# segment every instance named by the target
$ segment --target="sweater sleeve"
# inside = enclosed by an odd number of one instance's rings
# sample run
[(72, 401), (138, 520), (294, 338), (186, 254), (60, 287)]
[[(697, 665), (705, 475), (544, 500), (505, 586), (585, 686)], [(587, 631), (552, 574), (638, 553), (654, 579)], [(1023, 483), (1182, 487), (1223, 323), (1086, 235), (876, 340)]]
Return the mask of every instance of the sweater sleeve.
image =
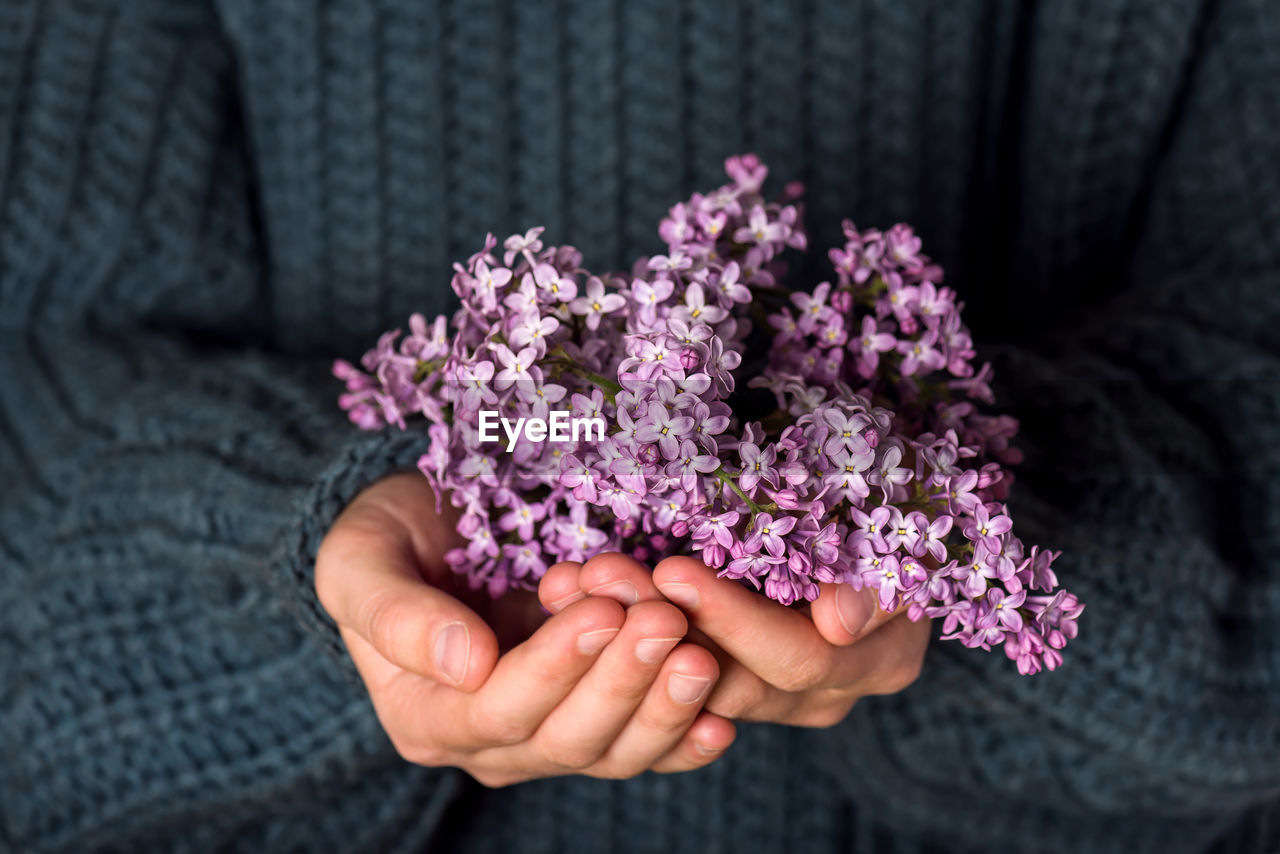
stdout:
[(421, 448), (411, 433), (361, 434), (339, 413), (327, 358), (351, 348), (321, 328), (311, 358), (279, 355), (279, 296), (268, 279), (265, 230), (255, 210), (254, 165), (238, 121), (233, 60), (208, 3), (145, 2), (86, 4), (17, 3), (0, 10), (0, 721), (0, 850), (299, 850), (420, 848), (460, 772), (417, 769), (398, 761), (345, 654), (335, 661), (336, 634), (315, 600), (310, 571), (318, 543), (341, 508), (357, 491), (392, 470), (411, 467)]
[(1112, 274), (1123, 294), (1038, 333), (1036, 343), (994, 350), (999, 405), (1021, 419), (1025, 457), (1010, 499), (1015, 525), (1026, 541), (1062, 549), (1058, 577), (1088, 605), (1060, 670), (1025, 679), (1001, 653), (982, 655), (945, 642), (931, 650), (922, 679), (904, 695), (867, 702), (840, 732), (856, 761), (843, 774), (897, 826), (929, 828), (933, 835), (987, 850), (995, 811), (1012, 850), (1107, 850), (1130, 838), (1125, 850), (1201, 851), (1247, 811), (1256, 818), (1280, 787), (1280, 575), (1276, 563), (1280, 526), (1280, 201), (1276, 52), (1266, 33), (1275, 21), (1248, 3), (1220, 4), (1203, 37), (1205, 43), (1135, 227), (1134, 250)]
[[(190, 821), (214, 848), (220, 838), (252, 839), (255, 823), (269, 808), (277, 833), (295, 798), (418, 799), (424, 826), (400, 830), (406, 840), (419, 838), (455, 772), (418, 769), (386, 761), (393, 755), (348, 661), (324, 653), (339, 642), (314, 597), (310, 574), (318, 541), (355, 492), (390, 471), (411, 466), (422, 450), (420, 436), (396, 431), (361, 435), (335, 409), (336, 386), (325, 365), (249, 351), (220, 352), (141, 332), (123, 336), (11, 333), (0, 344), (0, 614), (0, 691), (4, 692), (0, 776), (0, 825), (17, 851), (87, 848), (142, 838), (148, 827), (175, 830)], [(356, 841), (371, 830), (354, 811), (336, 808), (320, 820), (300, 812), (294, 832)]]

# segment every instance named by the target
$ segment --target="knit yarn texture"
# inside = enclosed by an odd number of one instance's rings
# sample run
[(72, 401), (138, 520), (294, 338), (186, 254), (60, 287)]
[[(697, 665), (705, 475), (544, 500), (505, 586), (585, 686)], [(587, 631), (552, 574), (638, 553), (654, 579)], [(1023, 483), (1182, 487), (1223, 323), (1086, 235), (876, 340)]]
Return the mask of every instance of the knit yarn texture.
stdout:
[[(1280, 15), (1264, 0), (781, 2), (294, 0), (21, 0), (0, 4), (0, 850), (619, 852), (1259, 852), (1280, 850), (1280, 343)], [(903, 694), (862, 700), (843, 724), (823, 731), (747, 724), (723, 759), (700, 772), (608, 783), (575, 776), (487, 791), (458, 770), (414, 768), (396, 757), (312, 589), (316, 546), (346, 501), (383, 474), (414, 465), (422, 435), (358, 433), (337, 410), (331, 358), (357, 358), (382, 330), (449, 307), (450, 262), (471, 255), (484, 239), (544, 223), (550, 241), (578, 245), (593, 268), (617, 267), (660, 248), (655, 226), (669, 204), (718, 182), (725, 155), (758, 151), (779, 178), (804, 180), (814, 246), (832, 245), (845, 215), (864, 227), (911, 221), (968, 305), (967, 316), (997, 369), (999, 403), (1025, 424), (1012, 510), (1023, 535), (1064, 550), (1059, 573), (1089, 606), (1062, 670), (1024, 679), (1004, 657), (935, 644), (919, 681)]]

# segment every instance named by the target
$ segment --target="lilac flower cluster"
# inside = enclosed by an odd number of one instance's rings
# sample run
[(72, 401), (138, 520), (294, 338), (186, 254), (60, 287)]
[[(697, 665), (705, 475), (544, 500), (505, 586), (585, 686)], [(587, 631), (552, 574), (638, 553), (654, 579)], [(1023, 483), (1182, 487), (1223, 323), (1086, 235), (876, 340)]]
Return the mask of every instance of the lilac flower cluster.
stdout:
[[(667, 252), (637, 262), (627, 275), (592, 275), (572, 247), (544, 246), (538, 228), (507, 238), (500, 254), (491, 235), (480, 252), (455, 269), (452, 285), (462, 304), (450, 322), (412, 317), (409, 337), (386, 334), (358, 368), (338, 361), (334, 371), (348, 386), (340, 405), (366, 430), (425, 415), (432, 444), (418, 465), (437, 491), (462, 511), (458, 528), (469, 544), (448, 554), (450, 565), (496, 596), (513, 586), (531, 588), (551, 564), (617, 549), (648, 561), (682, 551), (786, 604), (817, 598), (820, 582), (875, 589), (882, 609), (943, 620), (944, 637), (987, 650), (1001, 644), (1023, 674), (1056, 667), (1084, 606), (1056, 583), (1053, 551), (1025, 546), (1014, 534), (1006, 505), (1016, 420), (981, 413), (974, 402), (991, 403), (990, 366), (974, 370), (972, 340), (960, 317), (962, 307), (908, 226), (862, 232), (845, 222), (845, 245), (830, 252), (837, 279), (808, 293), (785, 290), (784, 253), (807, 248), (796, 184), (774, 202), (761, 195), (768, 169), (750, 154), (727, 160), (728, 185), (674, 206), (659, 227)], [(546, 416), (556, 408), (610, 424), (604, 440), (517, 441), (511, 449), (485, 442), (477, 425), (485, 409), (513, 422)], [(740, 424), (732, 404), (752, 312), (772, 331), (769, 365), (748, 384), (772, 391), (779, 406), (763, 419)]]

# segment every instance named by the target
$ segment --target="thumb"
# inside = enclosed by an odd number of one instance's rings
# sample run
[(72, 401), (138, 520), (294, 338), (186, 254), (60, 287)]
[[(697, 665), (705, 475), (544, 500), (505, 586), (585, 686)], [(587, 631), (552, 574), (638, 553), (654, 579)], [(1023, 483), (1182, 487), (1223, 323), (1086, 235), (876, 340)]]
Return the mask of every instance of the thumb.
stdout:
[(893, 616), (879, 609), (875, 591), (870, 588), (855, 590), (848, 584), (819, 583), (820, 596), (811, 603), (811, 618), (820, 635), (830, 644), (838, 646), (847, 646), (864, 637)]
[(424, 581), (410, 550), (392, 537), (371, 536), (367, 531), (354, 530), (349, 536), (335, 530), (324, 542), (316, 561), (316, 587), (321, 603), (335, 621), (367, 641), (379, 655), (397, 667), (456, 689), (472, 692), (485, 682), (498, 658), (498, 642), (492, 630), (478, 614), (456, 598)]

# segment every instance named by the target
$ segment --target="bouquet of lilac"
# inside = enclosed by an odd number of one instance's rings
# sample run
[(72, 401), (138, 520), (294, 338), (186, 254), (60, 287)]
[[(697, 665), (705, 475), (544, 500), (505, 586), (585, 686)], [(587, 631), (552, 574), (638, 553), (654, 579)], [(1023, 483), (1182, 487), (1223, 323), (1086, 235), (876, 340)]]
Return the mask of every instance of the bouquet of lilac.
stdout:
[[(418, 466), (437, 492), (461, 510), (458, 528), (469, 544), (448, 554), (450, 565), (496, 597), (511, 587), (533, 588), (549, 565), (616, 549), (646, 561), (684, 552), (786, 604), (817, 598), (819, 582), (875, 589), (882, 609), (943, 620), (943, 637), (987, 650), (1000, 644), (1024, 675), (1056, 667), (1084, 606), (1058, 584), (1052, 565), (1059, 553), (1021, 542), (1005, 505), (1018, 453), (1009, 446), (1017, 421), (982, 413), (974, 403), (992, 403), (990, 366), (975, 369), (972, 343), (957, 300), (909, 227), (860, 231), (845, 221), (845, 243), (829, 252), (837, 277), (807, 292), (785, 288), (785, 254), (808, 247), (795, 183), (772, 203), (761, 194), (767, 170), (753, 154), (726, 160), (730, 184), (675, 205), (658, 228), (667, 252), (637, 262), (627, 274), (593, 275), (573, 246), (543, 246), (541, 227), (507, 239), (500, 254), (493, 236), (451, 278), (462, 306), (451, 319), (411, 317), (409, 336), (387, 332), (357, 367), (339, 360), (333, 371), (347, 386), (339, 402), (358, 426), (373, 430), (423, 415), (431, 444)], [(748, 339), (767, 339), (768, 358), (755, 377), (741, 377)], [(738, 417), (750, 387), (777, 403), (754, 421)], [(559, 416), (607, 429), (547, 437), (546, 422)], [(491, 432), (499, 419), (507, 436)]]

